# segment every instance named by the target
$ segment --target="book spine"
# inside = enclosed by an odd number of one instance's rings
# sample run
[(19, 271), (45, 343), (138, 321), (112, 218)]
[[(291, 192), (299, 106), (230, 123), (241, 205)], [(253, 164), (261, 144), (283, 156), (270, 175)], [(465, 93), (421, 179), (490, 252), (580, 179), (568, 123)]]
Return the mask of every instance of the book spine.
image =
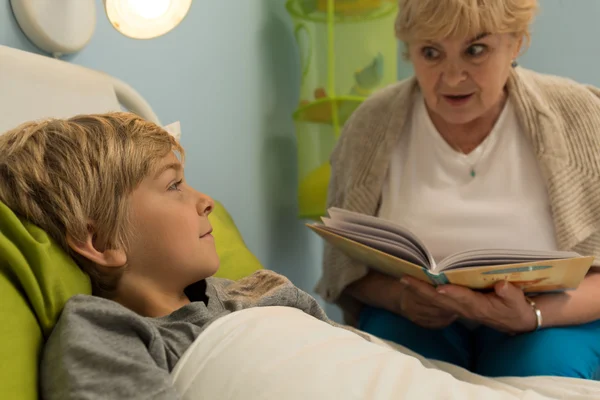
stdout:
[(443, 272), (439, 274), (434, 274), (426, 270), (425, 271), (425, 272), (430, 280), (431, 280), (432, 284), (436, 286), (441, 285), (449, 284), (450, 283), (446, 276)]

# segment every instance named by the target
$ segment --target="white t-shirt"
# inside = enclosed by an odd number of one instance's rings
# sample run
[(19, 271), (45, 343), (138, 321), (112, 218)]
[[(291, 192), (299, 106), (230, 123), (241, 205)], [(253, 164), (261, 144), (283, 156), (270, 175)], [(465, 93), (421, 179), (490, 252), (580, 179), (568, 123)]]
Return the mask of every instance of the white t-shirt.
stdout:
[(392, 157), (383, 190), (380, 216), (403, 225), (419, 236), (437, 261), (459, 251), (488, 248), (557, 250), (554, 227), (546, 188), (531, 145), (520, 127), (512, 104), (508, 100), (491, 133), (477, 149), (467, 155), (455, 151), (440, 135), (431, 121), (422, 96), (415, 105), (411, 120), (407, 125)]

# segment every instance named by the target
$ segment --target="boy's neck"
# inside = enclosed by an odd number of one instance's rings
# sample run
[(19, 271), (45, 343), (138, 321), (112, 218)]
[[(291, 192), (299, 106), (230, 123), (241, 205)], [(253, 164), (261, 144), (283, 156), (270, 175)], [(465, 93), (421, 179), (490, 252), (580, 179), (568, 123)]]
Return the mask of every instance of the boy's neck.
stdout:
[(152, 283), (142, 280), (137, 280), (136, 284), (132, 285), (130, 280), (122, 280), (119, 285), (116, 293), (112, 300), (135, 312), (140, 315), (153, 318), (166, 316), (190, 303), (189, 299), (185, 294), (183, 289), (170, 291), (157, 288)]

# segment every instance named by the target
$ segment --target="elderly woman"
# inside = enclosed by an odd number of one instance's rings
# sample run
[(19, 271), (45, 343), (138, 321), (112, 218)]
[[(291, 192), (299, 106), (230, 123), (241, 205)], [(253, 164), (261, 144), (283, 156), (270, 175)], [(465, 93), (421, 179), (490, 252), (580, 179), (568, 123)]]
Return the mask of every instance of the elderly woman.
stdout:
[[(404, 43), (416, 76), (379, 91), (360, 106), (346, 125), (331, 159), (332, 169), (328, 205), (377, 216), (403, 224), (420, 236), (438, 260), (457, 251), (478, 248), (515, 248), (576, 251), (582, 254), (600, 256), (600, 90), (563, 78), (543, 75), (518, 67), (515, 60), (529, 39), (529, 27), (537, 8), (536, 0), (401, 0), (395, 33)], [(450, 285), (436, 287), (409, 277), (398, 280), (379, 274), (329, 246), (325, 247), (324, 270), (317, 291), (328, 301), (338, 303), (345, 312), (346, 321), (368, 332), (399, 343), (424, 356), (453, 363), (487, 376), (554, 375), (594, 379), (600, 368), (600, 273), (591, 272), (576, 291), (538, 295), (530, 301), (519, 288), (502, 282), (489, 294)]]

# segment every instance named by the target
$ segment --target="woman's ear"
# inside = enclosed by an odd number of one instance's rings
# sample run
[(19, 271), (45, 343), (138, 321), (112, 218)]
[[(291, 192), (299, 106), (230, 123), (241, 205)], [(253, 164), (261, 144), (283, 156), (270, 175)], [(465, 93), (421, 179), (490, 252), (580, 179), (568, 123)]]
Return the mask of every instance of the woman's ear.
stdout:
[(72, 250), (89, 260), (100, 266), (107, 267), (123, 267), (127, 261), (127, 255), (123, 249), (109, 249), (99, 248), (95, 239), (96, 235), (95, 230), (92, 224), (89, 224), (87, 235), (84, 241), (76, 241), (71, 235), (67, 234), (66, 239), (67, 243)]
[(512, 59), (515, 60), (521, 55), (522, 48), (523, 44), (523, 40), (524, 40), (522, 36), (521, 36), (516, 39), (515, 47), (513, 50), (513, 54)]

